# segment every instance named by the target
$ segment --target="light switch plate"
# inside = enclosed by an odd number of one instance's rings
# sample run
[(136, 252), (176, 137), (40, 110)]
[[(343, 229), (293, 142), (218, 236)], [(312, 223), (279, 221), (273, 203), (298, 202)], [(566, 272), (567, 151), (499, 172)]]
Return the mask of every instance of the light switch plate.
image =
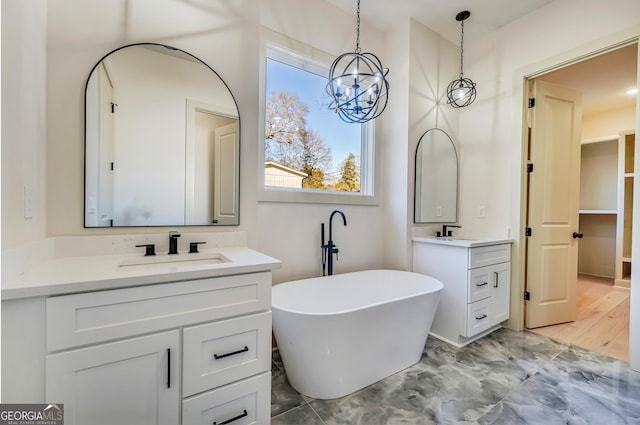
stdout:
[(486, 216), (485, 206), (478, 206), (477, 211), (477, 218), (485, 218)]
[(24, 186), (24, 219), (33, 219), (34, 197), (34, 189), (29, 186)]

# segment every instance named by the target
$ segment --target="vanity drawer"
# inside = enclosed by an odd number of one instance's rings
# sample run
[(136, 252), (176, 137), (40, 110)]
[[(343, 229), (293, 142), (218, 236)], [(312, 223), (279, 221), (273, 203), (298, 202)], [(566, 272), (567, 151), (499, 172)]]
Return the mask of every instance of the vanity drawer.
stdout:
[(231, 316), (269, 310), (271, 305), (271, 272), (258, 273), (211, 278), (171, 283), (61, 296), (47, 298), (46, 303), (47, 350), (52, 351), (110, 340), (155, 331), (197, 323), (207, 322)]
[(253, 315), (185, 328), (183, 332), (183, 395), (188, 396), (269, 370), (271, 363), (271, 311)]
[(470, 337), (479, 333), (487, 329), (491, 326), (490, 309), (491, 298), (487, 298), (467, 305), (467, 322), (466, 337)]
[(498, 245), (494, 245), (469, 248), (469, 255), (468, 268), (471, 269), (500, 263), (510, 261), (510, 244), (500, 244)]
[(216, 389), (184, 400), (182, 414), (182, 423), (192, 425), (210, 425), (214, 423), (221, 424), (225, 423), (245, 425), (254, 424), (270, 424), (271, 375), (270, 371), (263, 374)]
[(472, 269), (468, 271), (468, 297), (467, 302), (472, 303), (491, 296), (491, 288), (494, 283), (495, 278), (491, 266), (481, 267), (483, 268)]

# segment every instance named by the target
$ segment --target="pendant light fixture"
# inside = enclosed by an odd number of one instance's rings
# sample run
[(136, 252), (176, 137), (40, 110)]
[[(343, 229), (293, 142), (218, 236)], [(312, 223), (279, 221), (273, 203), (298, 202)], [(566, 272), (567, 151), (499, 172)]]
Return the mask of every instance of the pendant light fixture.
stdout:
[(331, 66), (326, 91), (332, 99), (329, 108), (337, 113), (343, 121), (350, 123), (364, 123), (379, 116), (385, 109), (388, 99), (387, 95), (389, 84), (386, 78), (389, 69), (383, 68), (379, 58), (371, 53), (361, 53), (360, 45), (360, 0), (357, 0), (357, 27), (356, 48), (354, 52), (345, 53), (336, 58)]
[(464, 78), (463, 71), (463, 52), (464, 30), (464, 21), (470, 17), (470, 11), (462, 11), (456, 15), (456, 20), (461, 23), (461, 32), (460, 53), (461, 57), (460, 62), (460, 74), (458, 79), (451, 82), (447, 88), (447, 103), (456, 108), (465, 107), (471, 104), (476, 99), (476, 84), (470, 78)]

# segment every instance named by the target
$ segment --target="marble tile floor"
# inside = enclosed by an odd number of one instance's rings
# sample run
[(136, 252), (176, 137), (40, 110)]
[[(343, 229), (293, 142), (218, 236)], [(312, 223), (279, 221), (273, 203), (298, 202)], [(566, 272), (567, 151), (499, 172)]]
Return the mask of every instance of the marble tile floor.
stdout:
[(281, 361), (275, 355), (272, 370), (272, 425), (310, 425), (463, 424), (549, 425), (562, 424), (575, 425), (590, 424), (599, 425), (640, 424), (640, 373), (631, 371), (624, 362), (526, 331), (522, 332), (501, 329), (478, 341), (459, 349), (432, 337), (428, 338), (421, 361), (407, 369), (343, 398), (328, 400), (313, 399), (299, 394), (288, 384)]

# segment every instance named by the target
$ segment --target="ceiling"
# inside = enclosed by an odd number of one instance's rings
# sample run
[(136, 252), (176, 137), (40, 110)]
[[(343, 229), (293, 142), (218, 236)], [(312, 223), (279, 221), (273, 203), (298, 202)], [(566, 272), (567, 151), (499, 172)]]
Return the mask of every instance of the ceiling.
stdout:
[[(390, 0), (362, 0), (360, 6), (361, 19), (369, 24), (383, 31), (388, 30), (404, 18), (411, 17), (458, 46), (460, 42), (460, 25), (454, 17), (461, 11), (468, 10), (472, 14), (465, 23), (465, 41), (478, 39), (501, 27), (510, 23), (556, 0), (464, 0), (394, 0), (392, 6)], [(624, 95), (626, 90), (636, 85), (637, 75), (637, 45), (630, 46), (572, 65), (545, 75), (539, 78), (578, 89), (583, 93), (583, 115), (635, 105), (635, 96)], [(324, 0), (347, 12), (356, 15), (357, 0)]]
[(538, 78), (547, 81), (578, 89), (582, 92), (583, 115), (589, 115), (610, 110), (635, 106), (636, 96), (624, 93), (629, 89), (637, 86), (637, 58), (638, 48), (637, 44), (633, 44), (546, 74)]
[[(477, 39), (555, 0), (484, 0), (480, 2), (476, 0), (392, 0), (362, 0), (360, 6), (361, 19), (381, 30), (387, 30), (395, 25), (403, 18), (411, 17), (455, 44), (460, 44), (460, 25), (455, 18), (460, 11), (469, 10), (471, 15), (465, 23), (465, 39)], [(355, 15), (357, 4), (357, 0), (324, 0), (346, 11)]]

